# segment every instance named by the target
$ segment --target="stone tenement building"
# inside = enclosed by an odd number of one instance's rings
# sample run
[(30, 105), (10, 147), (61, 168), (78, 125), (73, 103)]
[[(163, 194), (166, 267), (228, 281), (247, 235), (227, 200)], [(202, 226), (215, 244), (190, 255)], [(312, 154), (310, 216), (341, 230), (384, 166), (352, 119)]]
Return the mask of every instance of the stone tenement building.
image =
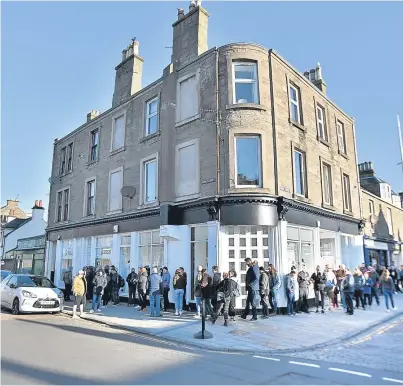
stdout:
[(372, 162), (359, 163), (359, 169), (362, 193), (363, 217), (365, 219), (364, 240), (364, 255), (366, 264), (375, 264), (384, 266), (388, 266), (395, 262), (396, 267), (403, 263), (403, 210), (401, 200), (403, 193), (395, 194), (388, 183), (375, 175), (375, 171)]
[(352, 267), (363, 261), (363, 241), (359, 234), (361, 214), (354, 120), (328, 99), (320, 66), (304, 73), (299, 72), (273, 50), (253, 43), (233, 43), (209, 49), (207, 45), (208, 12), (198, 4), (191, 3), (188, 11), (179, 10), (173, 29), (172, 60), (155, 82), (142, 89), (141, 78), (144, 61), (139, 52), (139, 44), (136, 39), (123, 51), (121, 61), (116, 68), (116, 80), (111, 108), (101, 114), (96, 111), (89, 113), (84, 124), (61, 139), (55, 139), (49, 210), (47, 274), (54, 274), (56, 284), (62, 287), (61, 277), (63, 270), (71, 265), (74, 272), (86, 265), (115, 264), (123, 276), (130, 268), (149, 265), (167, 266), (172, 273), (180, 265), (188, 272), (187, 300), (192, 303), (194, 276), (197, 265), (219, 266), (221, 271), (236, 270), (240, 278), (243, 296), (238, 300), (238, 308), (245, 303), (245, 257), (251, 257), (266, 267), (272, 261), (281, 274), (289, 273), (291, 267), (305, 261), (310, 272), (318, 265), (346, 263)]

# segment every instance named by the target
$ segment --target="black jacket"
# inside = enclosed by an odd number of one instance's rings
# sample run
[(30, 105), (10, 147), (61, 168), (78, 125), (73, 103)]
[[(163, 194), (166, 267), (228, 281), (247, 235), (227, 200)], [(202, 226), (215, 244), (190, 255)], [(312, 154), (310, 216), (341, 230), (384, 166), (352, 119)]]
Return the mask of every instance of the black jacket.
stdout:
[(316, 272), (312, 274), (311, 279), (313, 280), (314, 284), (314, 290), (317, 291), (323, 291), (325, 287), (326, 279), (325, 275), (320, 272)]
[(217, 298), (217, 288), (221, 281), (221, 274), (217, 272), (217, 273), (214, 274), (212, 281), (212, 298), (215, 299)]
[(126, 282), (127, 282), (129, 286), (136, 286), (138, 282), (139, 279), (137, 273), (133, 272), (131, 272), (127, 277)]
[(300, 271), (297, 278), (300, 290), (302, 288), (309, 288), (310, 282), (311, 282), (309, 274), (307, 271)]
[(201, 284), (201, 292), (204, 299), (211, 299), (212, 297), (212, 293), (213, 289), (212, 284), (212, 279), (208, 273), (206, 271), (203, 275), (203, 278)]
[(173, 285), (174, 289), (186, 289), (187, 281), (187, 277), (185, 273), (175, 273), (173, 280)]
[(217, 293), (221, 292), (224, 296), (224, 298), (230, 298), (235, 295), (237, 284), (235, 281), (228, 278), (226, 278), (220, 282), (217, 287)]

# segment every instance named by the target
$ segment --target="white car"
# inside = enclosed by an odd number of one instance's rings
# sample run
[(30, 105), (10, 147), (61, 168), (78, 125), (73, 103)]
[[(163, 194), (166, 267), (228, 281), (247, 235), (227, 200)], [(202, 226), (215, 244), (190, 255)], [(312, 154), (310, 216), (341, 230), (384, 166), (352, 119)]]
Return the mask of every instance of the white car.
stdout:
[(12, 274), (0, 283), (1, 306), (10, 309), (14, 315), (26, 312), (61, 312), (63, 309), (63, 302), (64, 296), (63, 292), (54, 285), (50, 280), (43, 276), (23, 274)]

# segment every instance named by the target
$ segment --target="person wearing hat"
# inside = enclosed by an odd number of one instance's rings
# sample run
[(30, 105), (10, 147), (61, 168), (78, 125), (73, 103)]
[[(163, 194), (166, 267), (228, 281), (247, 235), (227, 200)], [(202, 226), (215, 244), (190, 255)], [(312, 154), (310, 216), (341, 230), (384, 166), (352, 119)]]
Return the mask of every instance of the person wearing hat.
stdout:
[(85, 272), (82, 270), (80, 270), (77, 275), (74, 279), (73, 284), (73, 293), (75, 297), (75, 302), (73, 306), (73, 318), (78, 318), (77, 313), (77, 307), (79, 307), (80, 311), (80, 316), (84, 316), (84, 309), (86, 302), (87, 284), (85, 276)]

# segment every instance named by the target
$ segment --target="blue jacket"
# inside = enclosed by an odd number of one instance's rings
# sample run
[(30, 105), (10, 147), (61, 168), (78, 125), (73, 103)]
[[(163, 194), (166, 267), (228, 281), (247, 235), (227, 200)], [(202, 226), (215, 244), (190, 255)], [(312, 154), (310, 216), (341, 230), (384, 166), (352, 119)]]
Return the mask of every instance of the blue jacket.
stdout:
[(354, 286), (355, 290), (363, 290), (364, 288), (365, 283), (365, 279), (363, 275), (354, 275)]
[(246, 287), (249, 288), (254, 291), (259, 291), (259, 276), (260, 278), (259, 271), (259, 267), (257, 263), (253, 263), (253, 264), (248, 270), (246, 274)]
[(366, 278), (366, 281), (364, 285), (364, 289), (363, 290), (364, 294), (371, 295), (372, 285), (373, 287), (373, 282), (371, 278), (369, 276), (367, 280)]
[(170, 286), (171, 276), (169, 272), (165, 272), (167, 273), (163, 273), (162, 278), (163, 284), (163, 288), (170, 288)]

